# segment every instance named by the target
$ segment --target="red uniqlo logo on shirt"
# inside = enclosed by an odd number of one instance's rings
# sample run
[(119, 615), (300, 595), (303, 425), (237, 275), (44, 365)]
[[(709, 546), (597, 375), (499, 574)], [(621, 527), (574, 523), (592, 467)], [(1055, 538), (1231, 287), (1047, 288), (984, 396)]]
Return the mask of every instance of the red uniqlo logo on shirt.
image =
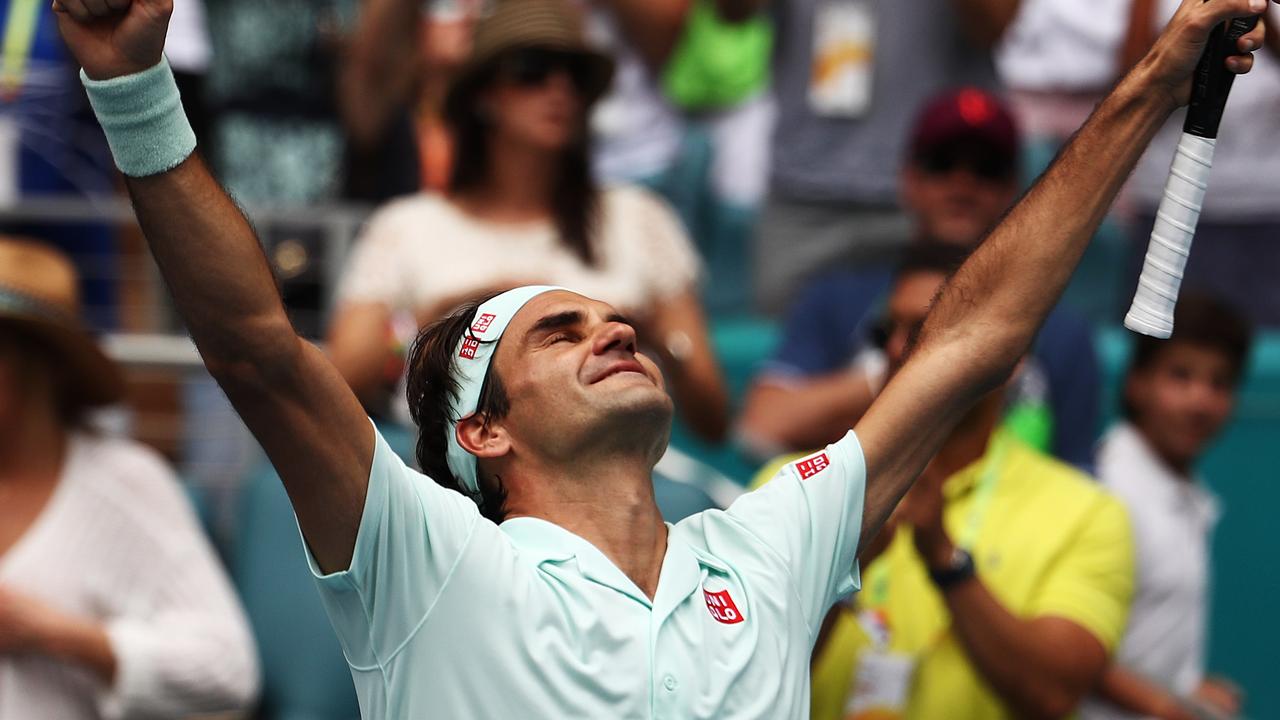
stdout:
[(727, 590), (716, 592), (710, 592), (704, 588), (704, 598), (707, 606), (713, 618), (722, 624), (736, 624), (741, 622), (745, 619), (730, 596)]
[(480, 346), (480, 342), (475, 338), (469, 337), (464, 338), (459, 356), (465, 359), (474, 359)]
[(802, 480), (810, 478), (826, 469), (830, 466), (830, 461), (828, 455), (824, 452), (804, 459), (797, 462), (795, 466), (799, 475)]
[(493, 314), (486, 314), (480, 315), (471, 328), (473, 333), (482, 334), (489, 329), (492, 323), (497, 317)]

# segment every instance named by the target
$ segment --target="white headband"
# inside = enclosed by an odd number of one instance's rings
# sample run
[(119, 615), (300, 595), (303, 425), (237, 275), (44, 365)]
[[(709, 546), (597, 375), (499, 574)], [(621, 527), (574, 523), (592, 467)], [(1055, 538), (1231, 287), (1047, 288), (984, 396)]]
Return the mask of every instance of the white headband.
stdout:
[(458, 343), (454, 360), (459, 388), (457, 404), (446, 429), (447, 439), (447, 463), (454, 476), (477, 501), (480, 495), (476, 457), (461, 447), (457, 439), (458, 425), (477, 412), (480, 395), (499, 341), (512, 319), (529, 301), (544, 293), (565, 288), (550, 286), (524, 286), (507, 291), (485, 302), (477, 309), (474, 321)]

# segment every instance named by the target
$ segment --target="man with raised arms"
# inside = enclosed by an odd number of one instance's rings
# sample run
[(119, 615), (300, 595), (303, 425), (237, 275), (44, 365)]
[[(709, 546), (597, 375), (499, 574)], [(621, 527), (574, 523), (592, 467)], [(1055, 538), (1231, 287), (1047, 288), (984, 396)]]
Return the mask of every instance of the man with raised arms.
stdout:
[[(293, 333), (253, 230), (197, 157), (162, 51), (172, 0), (55, 0), (61, 27), (129, 187), (140, 223), (205, 362), (279, 470), (293, 504), (327, 608), (345, 650), (366, 717), (571, 717), (792, 718), (807, 715), (809, 652), (827, 608), (859, 585), (854, 559), (972, 403), (1005, 379), (1054, 304), (1098, 224), (1149, 139), (1189, 93), (1189, 79), (1211, 27), (1227, 18), (1261, 12), (1265, 0), (1187, 0), (1149, 55), (1122, 81), (1048, 171), (940, 292), (910, 356), (851, 434), (824, 451), (786, 467), (775, 481), (723, 511), (709, 511), (668, 527), (654, 505), (650, 473), (667, 442), (673, 408), (654, 364), (637, 351), (633, 327), (607, 306), (563, 289), (521, 288), (466, 308), (425, 332), (412, 358), (410, 403), (421, 429), (418, 458), (431, 481), (407, 468), (388, 450), (325, 355)], [(1233, 72), (1247, 72), (1264, 31), (1259, 25), (1226, 63)], [(1060, 620), (1036, 619), (1034, 633), (1052, 636)]]

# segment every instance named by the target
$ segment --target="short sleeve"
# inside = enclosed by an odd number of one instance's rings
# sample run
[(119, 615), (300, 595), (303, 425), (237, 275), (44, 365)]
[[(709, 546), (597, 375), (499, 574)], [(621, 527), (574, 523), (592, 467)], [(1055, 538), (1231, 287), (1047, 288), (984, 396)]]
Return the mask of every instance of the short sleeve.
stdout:
[(308, 549), (307, 557), (327, 611), (350, 663), (367, 667), (384, 664), (410, 638), (439, 597), (481, 518), (477, 506), (468, 498), (444, 488), (404, 464), (378, 432), (363, 512), (349, 569), (324, 576)]
[(1048, 575), (1028, 608), (1032, 615), (1061, 617), (1078, 623), (1089, 631), (1110, 651), (1116, 648), (1124, 632), (1135, 587), (1135, 567), (1133, 537), (1129, 518), (1122, 504), (1108, 495), (1100, 495), (1099, 506), (1090, 511), (1073, 542), (1063, 549), (1061, 556), (1048, 571)]
[(861, 531), (866, 481), (866, 465), (861, 446), (855, 434), (850, 431), (843, 439), (825, 449), (784, 466), (770, 482), (758, 490), (742, 495), (726, 512), (778, 554), (790, 570), (811, 628), (816, 633), (828, 609), (838, 600), (860, 588), (856, 557)]
[(395, 308), (413, 307), (414, 299), (412, 288), (405, 285), (403, 268), (406, 260), (401, 249), (398, 228), (399, 209), (394, 205), (373, 214), (357, 240), (338, 285), (337, 296), (339, 303), (365, 303), (380, 302)]
[(635, 222), (645, 243), (645, 293), (650, 303), (664, 301), (695, 288), (702, 271), (701, 260), (682, 221), (670, 206), (657, 196), (640, 188), (629, 188), (618, 192), (624, 193), (627, 223)]

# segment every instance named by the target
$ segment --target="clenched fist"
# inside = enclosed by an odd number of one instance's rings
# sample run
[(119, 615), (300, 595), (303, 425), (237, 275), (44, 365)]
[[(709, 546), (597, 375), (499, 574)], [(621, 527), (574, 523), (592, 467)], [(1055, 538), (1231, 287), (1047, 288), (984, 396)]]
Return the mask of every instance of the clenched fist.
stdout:
[(60, 32), (70, 51), (91, 79), (103, 80), (143, 71), (159, 63), (162, 58), (168, 23), (173, 7), (173, 0), (54, 0), (53, 9), (57, 13)]

